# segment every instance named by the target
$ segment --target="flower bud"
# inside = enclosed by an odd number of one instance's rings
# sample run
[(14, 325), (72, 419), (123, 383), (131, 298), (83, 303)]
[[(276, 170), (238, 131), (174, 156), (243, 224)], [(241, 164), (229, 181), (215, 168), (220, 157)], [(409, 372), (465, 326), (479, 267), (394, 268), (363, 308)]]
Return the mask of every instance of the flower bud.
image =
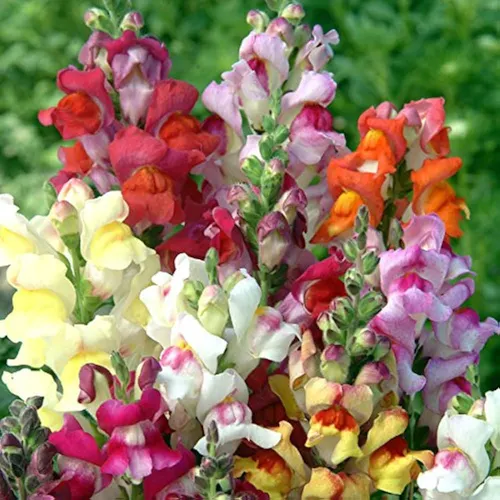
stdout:
[(247, 278), (247, 277), (244, 273), (240, 271), (236, 271), (236, 272), (232, 274), (226, 278), (223, 284), (223, 290), (227, 293), (229, 294), (234, 287), (241, 281)]
[(337, 297), (332, 301), (331, 308), (331, 315), (333, 320), (341, 327), (349, 325), (354, 317), (354, 310), (350, 301), (347, 297)]
[(186, 280), (183, 287), (182, 294), (181, 294), (185, 301), (190, 305), (197, 308), (198, 301), (203, 290), (204, 286), (201, 282), (189, 280)]
[(139, 373), (138, 381), (138, 385), (141, 390), (144, 390), (151, 387), (155, 384), (159, 372), (161, 372), (162, 368), (159, 362), (154, 357), (150, 356), (142, 361), (141, 365), (137, 369), (136, 373)]
[(36, 429), (40, 427), (40, 420), (38, 416), (37, 411), (35, 407), (28, 406), (20, 415), (21, 433), (22, 437), (27, 438)]
[(349, 239), (344, 243), (343, 247), (343, 251), (346, 258), (349, 262), (355, 262), (359, 254), (359, 251), (356, 243), (353, 239)]
[(294, 35), (294, 43), (295, 47), (300, 48), (306, 44), (311, 38), (312, 32), (310, 26), (303, 24), (298, 26), (295, 30)]
[(470, 408), (468, 412), (468, 416), (469, 415), (476, 418), (484, 418), (485, 416), (485, 399), (483, 398), (475, 401), (474, 402)]
[(283, 17), (292, 23), (295, 24), (299, 23), (305, 16), (305, 11), (302, 5), (297, 3), (293, 3), (288, 5), (283, 9), (282, 14)]
[[(452, 408), (461, 414), (469, 414), (472, 408), (476, 401), (470, 395), (463, 392), (460, 392), (451, 399), (448, 404), (448, 408)], [(480, 409), (479, 405), (475, 410)]]
[(29, 441), (30, 448), (35, 449), (42, 444), (47, 441), (50, 434), (50, 430), (46, 427), (41, 427), (34, 431), (34, 432), (32, 436)]
[(261, 193), (263, 198), (268, 201), (268, 205), (274, 205), (277, 200), (282, 184), (285, 168), (283, 163), (279, 158), (274, 158), (266, 165), (261, 178)]
[(122, 20), (119, 28), (123, 31), (130, 30), (138, 32), (144, 25), (144, 21), (142, 16), (138, 11), (133, 11), (126, 14)]
[(64, 184), (57, 197), (57, 201), (65, 201), (70, 203), (78, 211), (82, 210), (86, 201), (95, 198), (92, 189), (83, 181), (74, 177)]
[(52, 471), (53, 459), (57, 452), (55, 446), (48, 442), (46, 442), (39, 446), (36, 450), (33, 455), (31, 462), (35, 467), (35, 470), (40, 474), (46, 475)]
[(36, 409), (40, 409), (43, 405), (44, 398), (41, 396), (31, 396), (33, 397), (29, 397), (26, 401), (26, 405), (35, 407)]
[(208, 443), (217, 445), (219, 441), (219, 435), (217, 423), (213, 420), (209, 423), (206, 434), (206, 438)]
[(267, 28), (266, 31), (267, 34), (281, 38), (288, 46), (293, 46), (294, 40), (294, 32), (293, 27), (288, 20), (283, 17), (279, 17), (274, 19), (273, 19)]
[[(288, 138), (290, 134), (289, 128), (284, 125), (279, 125), (273, 133), (273, 138), (276, 144), (281, 144), (285, 142)], [(270, 161), (274, 161), (276, 160), (272, 160)]]
[(375, 361), (378, 361), (383, 358), (388, 354), (391, 349), (391, 343), (389, 339), (385, 337), (379, 337), (373, 353), (373, 357)]
[(259, 10), (251, 9), (247, 15), (246, 22), (252, 27), (255, 32), (259, 33), (264, 32), (269, 22), (269, 18), (265, 12)]
[(33, 493), (41, 484), (41, 480), (35, 475), (29, 475), (25, 480), (25, 486), (28, 493)]
[(79, 233), (79, 222), (78, 213), (75, 207), (70, 203), (66, 201), (56, 201), (52, 207), (49, 214), (49, 218), (61, 237), (62, 238), (78, 235)]
[(332, 382), (342, 383), (346, 382), (348, 376), (350, 364), (350, 359), (343, 346), (339, 345), (333, 345), (333, 344), (326, 347), (321, 354), (320, 370), (324, 378)]
[(244, 159), (241, 165), (241, 168), (243, 172), (254, 185), (260, 186), (261, 178), (263, 170), (263, 166), (260, 160), (255, 156), (251, 156)]
[(358, 295), (361, 291), (364, 285), (364, 277), (356, 269), (352, 268), (346, 272), (344, 279), (345, 286), (348, 293), (353, 296)]
[(373, 331), (368, 328), (364, 328), (355, 333), (352, 339), (352, 342), (350, 346), (349, 351), (352, 356), (361, 356), (366, 355), (374, 349), (377, 344), (377, 339), (376, 335)]
[(361, 298), (358, 305), (358, 315), (362, 321), (367, 322), (377, 314), (378, 314), (385, 304), (385, 300), (382, 294), (378, 292), (374, 291), (370, 291)]
[(22, 449), (22, 445), (18, 438), (13, 434), (11, 433), (6, 433), (1, 437), (0, 444), (2, 451), (8, 453), (14, 449)]
[(291, 242), (291, 234), (288, 222), (284, 215), (280, 212), (272, 212), (262, 218), (257, 227), (257, 235), (259, 246), (259, 259), (268, 269), (272, 270), (280, 265), (290, 246)]
[(203, 290), (198, 303), (198, 317), (200, 322), (207, 331), (217, 336), (221, 336), (227, 324), (229, 317), (229, 309), (227, 296), (222, 288), (218, 285), (209, 285)]
[(268, 7), (271, 11), (277, 12), (280, 8), (281, 6), (282, 0), (266, 0), (266, 3)]
[(368, 208), (363, 204), (359, 209), (356, 217), (354, 226), (354, 230), (358, 235), (367, 231), (369, 224), (369, 215)]
[(117, 351), (113, 351), (111, 355), (111, 363), (116, 376), (124, 389), (127, 389), (130, 379), (130, 373), (128, 368), (122, 356)]
[(379, 258), (376, 254), (376, 253), (372, 251), (367, 253), (362, 257), (362, 266), (363, 272), (365, 275), (369, 275), (373, 273), (376, 269), (379, 263)]
[(357, 376), (355, 381), (355, 385), (362, 385), (377, 386), (383, 382), (390, 379), (391, 374), (387, 366), (382, 362), (370, 362), (362, 366)]
[(4, 433), (14, 431), (14, 430), (19, 428), (19, 421), (16, 417), (7, 416), (0, 420), (0, 432)]
[(99, 30), (101, 26), (101, 20), (107, 19), (107, 15), (105, 11), (101, 9), (97, 8), (92, 8), (87, 10), (84, 14), (83, 19), (86, 26), (93, 30)]
[(18, 399), (12, 402), (9, 407), (9, 413), (14, 417), (19, 417), (20, 413), (26, 408), (26, 404), (22, 400)]

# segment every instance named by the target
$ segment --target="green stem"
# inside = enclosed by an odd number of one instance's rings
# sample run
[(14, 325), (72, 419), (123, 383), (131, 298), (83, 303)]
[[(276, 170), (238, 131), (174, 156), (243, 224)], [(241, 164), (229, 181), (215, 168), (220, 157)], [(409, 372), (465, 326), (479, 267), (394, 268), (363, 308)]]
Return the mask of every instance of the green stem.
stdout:
[(142, 500), (143, 498), (143, 493), (142, 486), (140, 485), (134, 485), (136, 484), (132, 485), (130, 500)]
[(18, 489), (19, 499), (20, 500), (26, 500), (27, 498), (26, 489), (25, 491), (24, 483), (22, 478), (17, 478), (16, 481)]
[(269, 274), (267, 270), (261, 268), (258, 273), (259, 281), (262, 293), (260, 302), (260, 306), (267, 306), (268, 302), (269, 294)]

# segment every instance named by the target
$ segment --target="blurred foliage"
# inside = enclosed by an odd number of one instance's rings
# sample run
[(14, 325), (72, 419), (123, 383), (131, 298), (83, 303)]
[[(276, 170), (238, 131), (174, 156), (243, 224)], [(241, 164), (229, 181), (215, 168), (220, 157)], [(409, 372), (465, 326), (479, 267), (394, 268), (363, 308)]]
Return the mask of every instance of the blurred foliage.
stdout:
[[(339, 84), (337, 97), (332, 105), (336, 129), (345, 132), (352, 148), (357, 142), (356, 119), (363, 110), (384, 100), (392, 100), (398, 107), (409, 100), (442, 95), (446, 98), (448, 122), (453, 130), (451, 136), (453, 153), (463, 158), (464, 166), (456, 181), (459, 194), (465, 197), (472, 213), (471, 221), (464, 223), (465, 235), (456, 247), (462, 252), (473, 256), (475, 269), (478, 273), (477, 291), (471, 303), (482, 315), (500, 317), (500, 238), (496, 232), (500, 218), (500, 207), (496, 202), (500, 189), (499, 161), (500, 154), (500, 4), (497, 0), (303, 0), (309, 23), (322, 23), (325, 29), (336, 28), (342, 38), (330, 68)], [(1, 0), (0, 5), (0, 90), (0, 191), (13, 193), (26, 216), (45, 210), (40, 190), (42, 182), (58, 168), (56, 156), (59, 138), (54, 130), (41, 127), (36, 120), (37, 110), (57, 103), (59, 94), (55, 86), (55, 75), (60, 68), (76, 63), (79, 50), (89, 33), (81, 19), (90, 2), (78, 0)], [(201, 90), (236, 61), (240, 41), (248, 32), (244, 17), (250, 8), (264, 8), (264, 0), (172, 0), (161, 2), (133, 0), (134, 7), (144, 14), (147, 31), (166, 42), (174, 63), (171, 76), (187, 80)], [(481, 363), (484, 388), (496, 387), (494, 358), (500, 356), (500, 341), (498, 337), (490, 341)], [(0, 302), (0, 317), (7, 312), (8, 303)]]

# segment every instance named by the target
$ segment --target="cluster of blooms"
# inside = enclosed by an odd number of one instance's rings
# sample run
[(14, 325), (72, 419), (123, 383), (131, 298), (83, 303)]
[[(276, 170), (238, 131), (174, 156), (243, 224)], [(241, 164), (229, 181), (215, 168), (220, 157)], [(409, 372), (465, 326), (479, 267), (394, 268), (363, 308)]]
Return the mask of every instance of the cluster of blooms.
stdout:
[(450, 243), (462, 234), (459, 223), (469, 210), (447, 181), (462, 166), (459, 158), (450, 158), (443, 99), (425, 99), (405, 105), (400, 112), (389, 102), (363, 112), (359, 120), (360, 143), (354, 153), (347, 149), (343, 135), (335, 132), (329, 106), (337, 92), (333, 75), (325, 70), (339, 35), (301, 24), (305, 12), (299, 4), (266, 0), (275, 18), (255, 9), (247, 15), (252, 31), (241, 43), (238, 63), (204, 90), (201, 100), (211, 114), (202, 123), (191, 114), (199, 96), (195, 87), (167, 76), (172, 62), (163, 43), (139, 34), (143, 22), (138, 12), (117, 12), (118, 1), (87, 12), (84, 20), (94, 31), (80, 53), (81, 69), (70, 67), (59, 72), (57, 83), (64, 96), (55, 107), (39, 112), (41, 124), (55, 126), (64, 140), (75, 140), (58, 153), (63, 167), (47, 186), (50, 212), (27, 221), (8, 194), (0, 195), (0, 266), (8, 266), (7, 280), (15, 289), (12, 312), (0, 324), (0, 335), (21, 346), (9, 366), (22, 368), (2, 375), (1, 379), (18, 398), (0, 424), (0, 497), (37, 500), (233, 498), (246, 499), (368, 499), (376, 491), (408, 498), (494, 500), (500, 492), (500, 390), (480, 395), (477, 366), (481, 349), (500, 328), (491, 317), (482, 323), (476, 312), (463, 306), (475, 289), (470, 258), (456, 255)]

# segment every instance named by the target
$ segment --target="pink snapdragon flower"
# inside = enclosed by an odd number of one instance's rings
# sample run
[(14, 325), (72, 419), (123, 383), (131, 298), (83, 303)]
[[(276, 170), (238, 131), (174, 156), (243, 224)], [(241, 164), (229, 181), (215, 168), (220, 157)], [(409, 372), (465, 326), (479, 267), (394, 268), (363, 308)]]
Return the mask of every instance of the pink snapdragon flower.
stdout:
[(93, 436), (83, 430), (81, 426), (73, 416), (67, 414), (64, 418), (64, 426), (60, 431), (52, 433), (49, 438), (49, 442), (54, 445), (60, 455), (58, 461), (62, 481), (68, 484), (71, 494), (71, 498), (80, 499), (86, 499), (101, 491), (109, 485), (112, 479), (111, 475), (101, 469), (106, 459), (105, 454), (98, 446)]
[(160, 432), (154, 422), (162, 415), (165, 410), (161, 395), (156, 389), (146, 389), (138, 402), (126, 404), (116, 400), (109, 400), (102, 404), (97, 412), (97, 420), (100, 428), (104, 430), (110, 437), (105, 447), (106, 459), (102, 466), (102, 471), (107, 474), (118, 476), (128, 473), (133, 481), (139, 482), (153, 471), (175, 466), (182, 458), (181, 452), (172, 450), (165, 444)]
[(145, 115), (156, 83), (166, 78), (171, 66), (168, 51), (162, 43), (151, 37), (138, 38), (135, 32), (131, 30), (126, 30), (119, 39), (107, 41), (104, 46), (107, 52), (107, 59), (113, 74), (113, 84), (120, 96), (120, 103), (124, 118), (132, 124), (136, 125)]

